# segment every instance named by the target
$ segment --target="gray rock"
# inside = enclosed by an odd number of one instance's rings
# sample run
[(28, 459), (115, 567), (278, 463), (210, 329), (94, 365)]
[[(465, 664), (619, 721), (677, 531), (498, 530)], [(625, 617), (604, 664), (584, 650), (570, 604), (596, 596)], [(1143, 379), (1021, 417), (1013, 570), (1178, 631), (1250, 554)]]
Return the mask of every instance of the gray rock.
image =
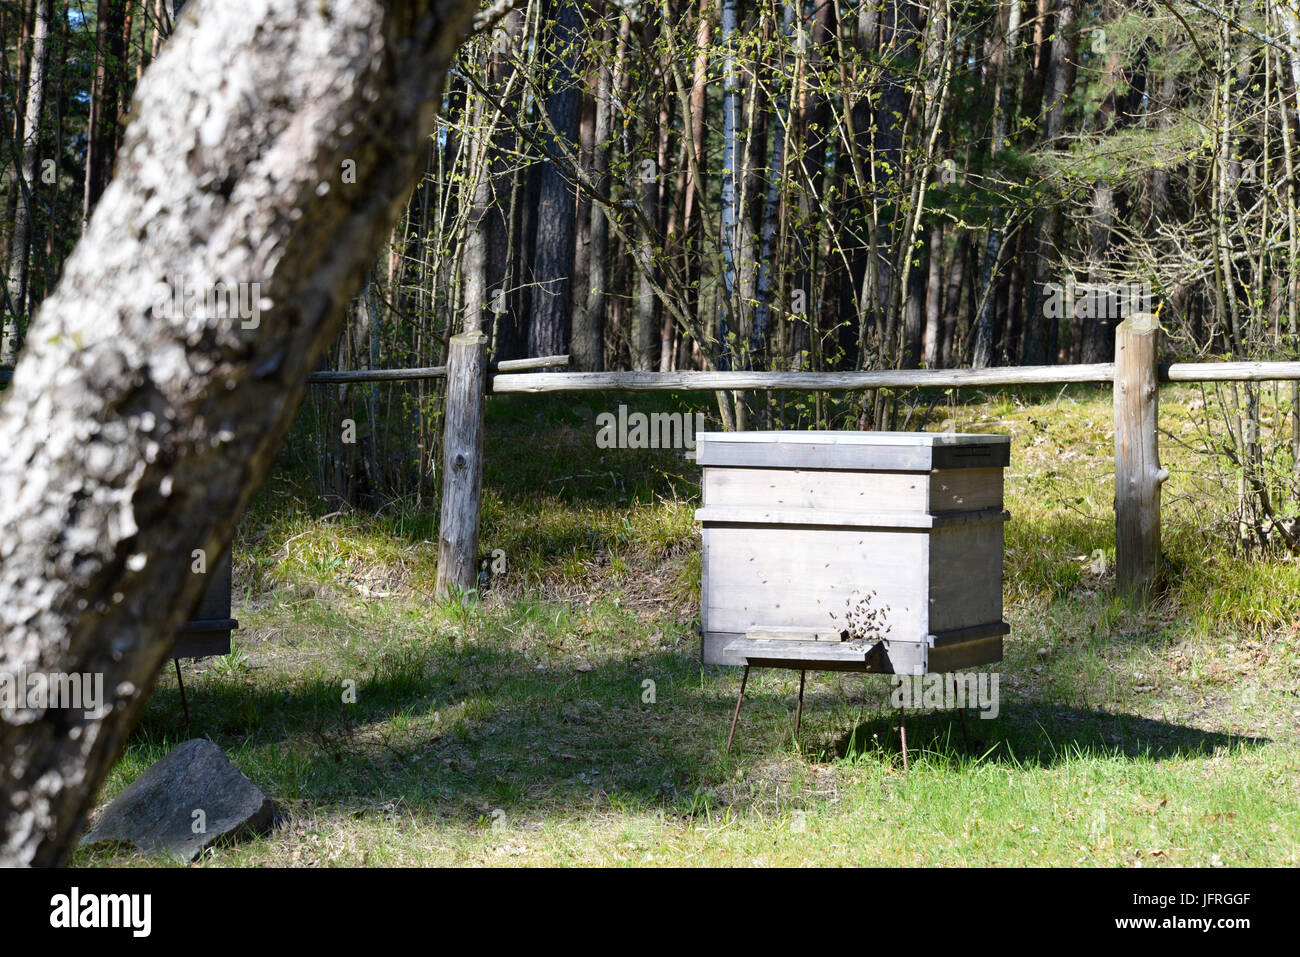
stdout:
[(223, 837), (267, 830), (277, 818), (276, 806), (228, 760), (219, 747), (207, 739), (196, 739), (183, 743), (146, 770), (107, 806), (94, 829), (81, 842), (83, 846), (107, 843), (131, 844), (147, 856), (167, 856), (193, 860), (207, 847)]

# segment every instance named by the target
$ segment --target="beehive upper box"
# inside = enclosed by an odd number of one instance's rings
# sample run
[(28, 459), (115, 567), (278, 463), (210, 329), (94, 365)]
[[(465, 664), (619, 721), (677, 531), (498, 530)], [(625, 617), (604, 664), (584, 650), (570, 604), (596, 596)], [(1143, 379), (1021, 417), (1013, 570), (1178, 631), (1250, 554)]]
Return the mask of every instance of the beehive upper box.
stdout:
[(697, 433), (697, 463), (706, 466), (855, 470), (923, 471), (969, 467), (1004, 467), (1009, 464), (1010, 436), (984, 434), (839, 431), (791, 432)]

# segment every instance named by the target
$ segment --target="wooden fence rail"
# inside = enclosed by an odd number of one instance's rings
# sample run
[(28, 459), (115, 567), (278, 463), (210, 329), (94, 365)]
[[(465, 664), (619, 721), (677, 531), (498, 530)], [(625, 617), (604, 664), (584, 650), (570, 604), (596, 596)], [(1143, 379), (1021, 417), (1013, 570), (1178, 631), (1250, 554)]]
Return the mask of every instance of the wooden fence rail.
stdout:
[[(431, 379), (446, 377), (448, 366), (444, 366), (385, 369), (322, 371), (311, 373), (307, 381), (312, 384), (342, 384)], [(511, 373), (569, 365), (569, 355), (556, 355), (495, 362), (489, 364), (488, 374)], [(0, 369), (0, 384), (6, 384), (13, 378), (13, 369)]]
[(1113, 383), (1114, 402), (1116, 566), (1118, 590), (1140, 598), (1151, 594), (1160, 568), (1160, 492), (1169, 474), (1158, 462), (1158, 387), (1161, 382), (1300, 380), (1300, 362), (1235, 362), (1159, 364), (1160, 328), (1153, 316), (1143, 314), (1126, 319), (1116, 330), (1116, 362), (1060, 366), (1002, 367), (978, 370), (892, 370), (861, 372), (569, 372), (513, 374), (504, 369), (486, 383), (491, 394), (531, 394), (609, 391), (634, 392), (700, 392), (756, 390), (829, 391), (918, 388), (923, 389)]
[[(1010, 367), (979, 369), (894, 370), (859, 372), (637, 372), (498, 374), (491, 379), (492, 394), (536, 394), (556, 392), (623, 391), (633, 392), (750, 391), (859, 391), (884, 388), (910, 388), (925, 389), (1111, 383), (1117, 378), (1115, 363)], [(1155, 367), (1158, 382), (1265, 381), (1300, 380), (1300, 362), (1252, 362), (1176, 363)]]
[[(313, 384), (353, 383), (428, 379), (446, 377), (448, 370), (448, 365), (422, 368), (325, 371), (312, 373), (307, 381)], [(570, 356), (562, 355), (500, 361), (488, 364), (488, 374), (525, 371), (567, 365)]]
[(1113, 381), (1116, 367), (1109, 363), (1028, 367), (997, 367), (979, 370), (895, 370), (860, 372), (577, 372), (518, 374), (497, 374), (491, 381), (492, 394), (605, 391), (658, 392), (780, 390), (803, 391), (859, 391), (884, 388), (945, 388), (1011, 386), (1075, 383), (1107, 383)]
[[(1300, 362), (1231, 362), (1158, 364), (1160, 329), (1152, 316), (1139, 314), (1116, 328), (1116, 363), (1023, 367), (1000, 367), (978, 370), (891, 370), (860, 372), (523, 372), (569, 364), (567, 355), (488, 363), (485, 338), (481, 336), (454, 337), (448, 366), (408, 369), (316, 372), (308, 380), (314, 383), (369, 382), (448, 377), (443, 487), (437, 588), (444, 594), (476, 585), (485, 395), (598, 392), (657, 392), (778, 390), (843, 392), (891, 388), (925, 389), (1114, 383), (1116, 562), (1118, 588), (1134, 595), (1149, 594), (1158, 574), (1160, 557), (1160, 488), (1169, 475), (1158, 463), (1158, 384), (1163, 382), (1300, 380)], [(0, 369), (0, 385), (9, 381), (13, 371)]]

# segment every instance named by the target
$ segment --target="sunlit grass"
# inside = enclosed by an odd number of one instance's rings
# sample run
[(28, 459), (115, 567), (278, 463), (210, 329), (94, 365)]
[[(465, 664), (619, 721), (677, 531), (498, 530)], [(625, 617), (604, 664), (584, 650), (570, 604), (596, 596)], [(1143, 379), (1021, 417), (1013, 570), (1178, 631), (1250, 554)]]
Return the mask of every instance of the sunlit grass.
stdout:
[[(732, 753), (722, 751), (739, 674), (698, 665), (698, 470), (678, 453), (596, 450), (594, 415), (623, 401), (638, 409), (683, 407), (677, 398), (493, 399), (489, 406), (482, 554), (490, 563), (476, 589), (435, 602), (437, 504), (335, 514), (294, 474), (279, 472), (245, 520), (236, 550), (239, 631), (234, 657), (186, 665), (192, 724), (187, 731), (170, 671), (104, 791), (106, 799), (187, 736), (209, 735), (290, 814), (283, 830), (209, 853), (216, 865), (419, 864), (783, 865), (816, 864), (1297, 865), (1300, 774), (1300, 563), (1245, 559), (1212, 526), (1232, 502), (1214, 463), (1171, 440), (1161, 446), (1167, 468), (1164, 547), (1172, 573), (1157, 603), (1142, 609), (1115, 599), (1109, 390), (1075, 389), (968, 396), (969, 405), (935, 404), (925, 426), (1011, 433), (1005, 575), (1007, 639), (998, 717), (961, 724), (946, 712), (916, 711), (907, 720), (912, 765), (904, 774), (886, 677), (809, 674), (802, 741), (793, 741), (797, 673), (755, 671)], [(1161, 426), (1192, 441), (1197, 390), (1164, 389)], [(129, 863), (128, 854), (80, 852), (81, 863)], [(347, 681), (357, 689), (355, 705), (342, 700)]]

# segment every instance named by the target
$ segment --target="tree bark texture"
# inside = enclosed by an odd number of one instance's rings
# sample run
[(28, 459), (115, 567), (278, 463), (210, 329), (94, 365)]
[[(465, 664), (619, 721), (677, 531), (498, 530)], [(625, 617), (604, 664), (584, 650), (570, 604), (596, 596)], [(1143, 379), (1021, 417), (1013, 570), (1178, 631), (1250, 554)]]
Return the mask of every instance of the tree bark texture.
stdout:
[(447, 399), (443, 440), (443, 491), (441, 509), (436, 593), (443, 597), (454, 597), (474, 587), (477, 577), (481, 503), (484, 400), (487, 366), (487, 337), (477, 330), (452, 337), (449, 346), (446, 392)]
[[(529, 330), (529, 354), (535, 356), (567, 353), (569, 348), (575, 239), (576, 197), (574, 188), (556, 163), (548, 159), (543, 162), (540, 175), (533, 277), (535, 284), (531, 297), (532, 309)], [(581, 94), (574, 75), (575, 45), (582, 18), (575, 0), (557, 0), (559, 7), (550, 52), (543, 75), (554, 78), (554, 85), (544, 106), (555, 132), (542, 137), (549, 143), (553, 138), (562, 139), (564, 146), (552, 145), (550, 150), (561, 155), (576, 152), (581, 106)]]
[[(49, 30), (52, 20), (52, 0), (36, 0), (34, 12), (30, 76), (25, 107), (25, 117), (22, 123), (21, 164), (18, 182), (13, 183), (11, 188), (15, 196), (15, 212), (11, 246), (12, 252), (9, 274), (9, 305), (12, 310), (11, 326), (0, 325), (0, 364), (11, 364), (17, 354), (22, 333), (23, 317), (27, 314), (28, 262), (31, 243), (32, 203), (37, 187), (37, 174), (49, 50)], [(6, 311), (0, 307), (0, 318)]]
[(1169, 475), (1158, 463), (1158, 360), (1161, 329), (1152, 315), (1140, 314), (1122, 322), (1116, 330), (1114, 400), (1116, 559), (1117, 588), (1123, 593), (1144, 596), (1154, 588), (1159, 570), (1161, 542), (1160, 527), (1161, 486)]
[[(0, 865), (63, 863), (97, 790), (139, 717), (179, 628), (203, 590), (202, 576), (190, 573), (192, 549), (218, 557), (229, 544), (237, 518), (263, 480), (302, 398), (308, 373), (318, 364), (410, 191), (430, 135), (446, 72), (479, 4), (467, 0), (259, 0), (194, 0), (141, 83), (116, 171), (57, 287), (35, 316), (28, 346), (0, 408), (0, 620), (0, 671), (103, 674), (107, 715), (24, 707), (0, 711)], [(257, 316), (234, 320), (204, 306), (164, 308), (167, 291), (248, 283)], [(355, 183), (341, 174), (354, 162)]]

